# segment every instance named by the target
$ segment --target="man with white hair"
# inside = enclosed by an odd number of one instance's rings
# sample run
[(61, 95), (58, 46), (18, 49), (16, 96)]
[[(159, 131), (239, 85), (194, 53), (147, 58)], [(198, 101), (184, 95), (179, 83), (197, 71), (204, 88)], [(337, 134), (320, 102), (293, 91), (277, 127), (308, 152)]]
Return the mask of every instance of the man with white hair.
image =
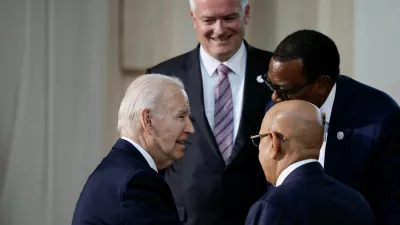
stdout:
[(148, 72), (159, 73), (176, 76), (182, 79), (187, 89), (192, 111), (192, 120), (197, 133), (189, 138), (188, 154), (181, 160), (177, 161), (165, 170), (164, 176), (171, 189), (176, 202), (180, 220), (186, 225), (219, 225), (223, 224), (236, 225), (244, 224), (247, 213), (252, 204), (266, 191), (266, 184), (260, 164), (257, 158), (258, 152), (249, 139), (251, 135), (258, 132), (265, 110), (266, 104), (270, 99), (271, 93), (269, 89), (263, 86), (262, 75), (268, 73), (268, 65), (264, 62), (271, 58), (272, 53), (252, 47), (244, 40), (245, 32), (245, 27), (248, 23), (250, 15), (250, 7), (247, 0), (190, 0), (191, 10), (190, 14), (199, 44), (194, 50), (161, 63), (149, 69)]
[(76, 206), (72, 223), (73, 225), (100, 224), (106, 224), (169, 225), (180, 224), (173, 197), (168, 186), (158, 171), (167, 167), (175, 161), (183, 157), (186, 141), (189, 135), (194, 133), (194, 128), (189, 117), (190, 111), (188, 99), (182, 83), (179, 79), (157, 74), (147, 74), (135, 79), (129, 87), (121, 103), (118, 115), (118, 129), (121, 137), (87, 180)]

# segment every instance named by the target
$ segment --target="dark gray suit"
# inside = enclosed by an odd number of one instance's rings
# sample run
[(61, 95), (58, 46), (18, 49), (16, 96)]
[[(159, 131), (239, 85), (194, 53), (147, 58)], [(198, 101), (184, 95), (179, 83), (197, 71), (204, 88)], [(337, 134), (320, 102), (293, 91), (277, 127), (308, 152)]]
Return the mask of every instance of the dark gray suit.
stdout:
[(199, 46), (192, 51), (164, 62), (148, 70), (149, 73), (159, 73), (177, 76), (183, 80), (190, 102), (192, 122), (197, 133), (190, 135), (183, 159), (176, 162), (165, 171), (165, 180), (170, 186), (177, 205), (180, 220), (188, 225), (200, 225), (243, 224), (249, 209), (254, 202), (261, 197), (266, 190), (266, 181), (261, 167), (258, 160), (258, 149), (251, 143), (250, 136), (258, 133), (263, 118), (266, 105), (270, 99), (271, 93), (265, 84), (257, 82), (257, 76), (267, 73), (269, 63), (272, 53), (252, 47), (245, 43), (247, 54), (247, 62), (245, 79), (243, 107), (240, 125), (233, 148), (231, 161), (226, 167), (205, 114), (203, 97), (201, 69), (199, 55)]

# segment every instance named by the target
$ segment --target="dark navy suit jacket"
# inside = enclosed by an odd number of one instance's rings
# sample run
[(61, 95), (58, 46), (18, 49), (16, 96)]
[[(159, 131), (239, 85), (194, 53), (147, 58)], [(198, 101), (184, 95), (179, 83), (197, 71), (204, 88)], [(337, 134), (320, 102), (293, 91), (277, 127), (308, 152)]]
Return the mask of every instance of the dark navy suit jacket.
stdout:
[[(363, 84), (341, 74), (336, 82), (337, 88), (328, 131), (324, 169), (331, 176), (357, 190), (363, 195), (370, 204), (377, 219), (377, 224), (384, 225), (400, 225), (400, 110), (398, 104), (389, 96), (383, 92)], [(338, 132), (343, 132), (344, 136), (342, 139), (338, 138)], [(268, 109), (274, 104), (270, 102)]]
[(246, 221), (246, 225), (345, 225), (371, 225), (375, 224), (374, 216), (368, 203), (360, 193), (336, 180), (325, 173), (321, 165), (317, 161), (300, 166), (290, 173), (280, 186), (271, 188), (260, 200), (253, 205), (249, 213)]
[(151, 168), (145, 159), (137, 149), (130, 143), (124, 140), (119, 139), (110, 152), (103, 160), (89, 177), (77, 203), (73, 218), (72, 225), (105, 224), (150, 225), (171, 225), (180, 224), (171, 191), (162, 177), (155, 171)]

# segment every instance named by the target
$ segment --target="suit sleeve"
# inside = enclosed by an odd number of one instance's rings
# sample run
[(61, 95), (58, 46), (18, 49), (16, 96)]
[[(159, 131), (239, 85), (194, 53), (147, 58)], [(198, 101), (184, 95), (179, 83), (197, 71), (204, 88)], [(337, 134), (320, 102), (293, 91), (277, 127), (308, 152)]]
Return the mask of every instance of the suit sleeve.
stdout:
[(245, 225), (279, 225), (283, 224), (288, 225), (294, 224), (291, 220), (291, 218), (284, 214), (283, 210), (278, 210), (280, 209), (267, 201), (257, 201), (251, 208), (247, 216), (246, 220)]
[(141, 170), (134, 173), (129, 179), (123, 190), (121, 191), (120, 202), (120, 219), (124, 224), (137, 225), (171, 225), (180, 224), (175, 205), (170, 191), (168, 188), (167, 184), (163, 183), (162, 178), (160, 177), (152, 171)]
[(397, 113), (384, 122), (380, 131), (380, 136), (376, 142), (375, 157), (372, 157), (374, 161), (372, 171), (370, 175), (374, 181), (372, 182), (370, 191), (372, 199), (371, 206), (376, 215), (377, 220), (377, 224), (384, 225), (391, 225), (400, 224), (400, 112)]

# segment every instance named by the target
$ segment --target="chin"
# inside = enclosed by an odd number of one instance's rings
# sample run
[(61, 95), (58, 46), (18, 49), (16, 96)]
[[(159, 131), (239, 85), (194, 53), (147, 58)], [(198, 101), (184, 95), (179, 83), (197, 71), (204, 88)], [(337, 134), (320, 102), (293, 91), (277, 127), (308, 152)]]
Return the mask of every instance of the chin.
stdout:
[(182, 158), (183, 158), (184, 154), (184, 153), (182, 150), (180, 153), (179, 151), (179, 155), (178, 153), (175, 158), (177, 159), (175, 160), (178, 160)]
[(176, 150), (173, 156), (174, 158), (174, 160), (178, 160), (182, 158), (183, 158), (184, 154), (183, 150)]

